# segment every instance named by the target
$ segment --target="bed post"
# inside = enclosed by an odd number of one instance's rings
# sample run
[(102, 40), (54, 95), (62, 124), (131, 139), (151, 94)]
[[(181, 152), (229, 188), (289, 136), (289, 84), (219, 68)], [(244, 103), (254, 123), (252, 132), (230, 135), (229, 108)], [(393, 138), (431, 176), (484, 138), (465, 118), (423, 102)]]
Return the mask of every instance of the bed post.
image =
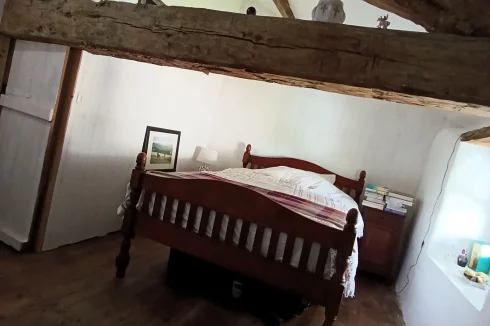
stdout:
[(364, 170), (360, 172), (359, 179), (358, 178), (359, 185), (358, 189), (356, 189), (355, 197), (354, 199), (360, 206), (360, 198), (365, 186), (366, 170), (365, 172)]
[(365, 181), (366, 175), (366, 170), (365, 172), (364, 170), (360, 172), (359, 178), (359, 182), (363, 182), (363, 186)]
[(243, 164), (243, 168), (247, 168), (247, 166), (249, 162), (251, 154), (251, 150), (252, 148), (250, 144), (248, 144), (246, 148), (246, 150), (243, 156), (242, 162)]
[(141, 182), (142, 177), (145, 172), (145, 168), (147, 156), (145, 153), (140, 153), (137, 157), (136, 162), (136, 166), (132, 171), (130, 182), (130, 197), (126, 205), (122, 228), (123, 239), (120, 246), (120, 251), (115, 261), (116, 271), (116, 278), (124, 278), (128, 266), (130, 261), (130, 256), (131, 240), (135, 235), (136, 218), (138, 213), (136, 208), (141, 192)]
[(347, 223), (344, 227), (343, 232), (346, 233), (345, 240), (342, 246), (337, 249), (336, 268), (336, 272), (333, 277), (332, 282), (335, 284), (334, 289), (337, 293), (332, 293), (327, 296), (327, 301), (325, 307), (325, 321), (323, 326), (333, 326), (338, 314), (344, 294), (345, 284), (344, 275), (348, 267), (348, 259), (352, 253), (354, 242), (356, 235), (356, 226), (358, 219), (358, 209), (351, 209), (347, 214)]

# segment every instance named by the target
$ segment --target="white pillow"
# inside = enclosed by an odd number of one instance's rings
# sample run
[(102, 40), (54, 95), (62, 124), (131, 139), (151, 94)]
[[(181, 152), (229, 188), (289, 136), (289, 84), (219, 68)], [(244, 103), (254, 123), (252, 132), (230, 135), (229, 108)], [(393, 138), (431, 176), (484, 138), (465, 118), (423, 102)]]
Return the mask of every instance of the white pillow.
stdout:
[(334, 184), (336, 180), (336, 175), (334, 174), (321, 174), (322, 177), (328, 182), (332, 184)]
[(267, 175), (273, 177), (281, 182), (289, 183), (293, 186), (296, 186), (302, 188), (308, 188), (313, 189), (325, 182), (334, 183), (336, 176), (332, 174), (327, 174), (323, 175), (312, 172), (292, 168), (283, 166), (278, 166), (280, 167), (275, 167), (258, 170), (255, 170), (259, 173)]

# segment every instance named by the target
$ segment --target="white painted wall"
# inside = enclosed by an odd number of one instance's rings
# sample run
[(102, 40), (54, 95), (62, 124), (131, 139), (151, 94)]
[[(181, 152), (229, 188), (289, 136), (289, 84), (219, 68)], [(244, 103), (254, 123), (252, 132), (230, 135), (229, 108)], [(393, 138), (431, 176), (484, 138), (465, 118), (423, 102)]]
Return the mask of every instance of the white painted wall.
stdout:
[[(427, 249), (436, 241), (440, 240), (442, 235), (447, 236), (449, 229), (452, 234), (455, 230), (451, 215), (447, 215), (445, 205), (452, 205), (449, 201), (456, 193), (472, 200), (457, 225), (462, 237), (467, 231), (460, 222), (466, 221), (467, 212), (475, 212), (476, 207), (480, 208), (479, 212), (488, 210), (488, 200), (481, 200), (481, 196), (488, 196), (488, 192), (482, 194), (478, 191), (488, 182), (488, 149), (477, 148), (472, 145), (465, 144), (457, 147), (446, 178), (445, 189), (434, 212), (431, 225), (431, 230), (417, 265), (410, 274), (411, 281), (400, 297), (402, 309), (407, 326), (444, 325), (485, 325), (490, 317), (490, 301), (487, 301), (482, 311), (478, 312), (474, 306), (465, 298), (429, 257)], [(399, 292), (407, 281), (407, 274), (410, 267), (415, 261), (420, 249), (422, 241), (429, 227), (430, 216), (441, 188), (444, 173), (458, 136), (467, 129), (445, 129), (438, 134), (432, 145), (427, 164), (417, 195), (420, 201), (410, 245), (396, 287)], [(484, 227), (490, 225), (489, 216), (484, 214), (478, 216), (485, 217)]]
[[(147, 125), (182, 131), (177, 170), (195, 170), (198, 164), (193, 159), (197, 146), (206, 146), (214, 125), (217, 97), (224, 77), (177, 69), (156, 66), (84, 53), (77, 83), (76, 97), (71, 113), (45, 237), (44, 250), (102, 235), (118, 230), (122, 220), (116, 216), (116, 209), (122, 200), (136, 156), (141, 150)], [(238, 0), (169, 0), (165, 4), (208, 8), (219, 10), (237, 11), (242, 1)], [(136, 0), (127, 1), (136, 4)]]
[[(466, 117), (440, 111), (370, 99), (359, 98), (331, 93), (226, 77), (222, 87), (214, 130), (211, 136), (209, 145), (220, 152), (220, 167), (240, 165), (244, 143), (252, 143), (255, 153), (270, 155), (281, 155), (298, 157), (315, 162), (347, 177), (357, 178), (362, 169), (367, 171), (367, 180), (407, 193), (415, 194), (423, 172), (432, 141), (438, 132), (447, 126), (455, 126), (460, 118), (466, 121)], [(246, 129), (235, 129), (237, 123), (248, 125)]]
[[(442, 198), (437, 220), (434, 226), (434, 232), (432, 236), (432, 242), (436, 241), (440, 243), (453, 243), (457, 241), (466, 241), (468, 245), (475, 240), (482, 241), (490, 241), (490, 148), (467, 143), (460, 143), (454, 156), (453, 164), (444, 189), (444, 197)], [(455, 253), (452, 258), (456, 258), (463, 248), (467, 250), (471, 248), (465, 247), (455, 247), (451, 250)]]
[(206, 146), (212, 126), (217, 96), (222, 81), (219, 76), (208, 76), (202, 73), (155, 66), (129, 61), (84, 54), (77, 87), (76, 100), (72, 108), (45, 239), (44, 249), (51, 249), (63, 244), (75, 242), (117, 230), (120, 226), (120, 220), (114, 212), (120, 203), (137, 155), (141, 150), (147, 125), (182, 131), (181, 135), (178, 170), (194, 169), (195, 164), (192, 160), (196, 146)]

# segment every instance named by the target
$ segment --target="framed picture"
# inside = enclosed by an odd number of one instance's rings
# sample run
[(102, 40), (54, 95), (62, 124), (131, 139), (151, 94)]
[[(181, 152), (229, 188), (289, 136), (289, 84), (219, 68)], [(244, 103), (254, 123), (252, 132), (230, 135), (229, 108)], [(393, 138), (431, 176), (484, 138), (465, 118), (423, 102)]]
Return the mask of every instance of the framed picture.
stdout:
[(146, 130), (142, 151), (147, 154), (146, 170), (158, 170), (166, 172), (175, 172), (176, 170), (178, 155), (181, 131), (171, 130), (149, 126), (148, 126)]

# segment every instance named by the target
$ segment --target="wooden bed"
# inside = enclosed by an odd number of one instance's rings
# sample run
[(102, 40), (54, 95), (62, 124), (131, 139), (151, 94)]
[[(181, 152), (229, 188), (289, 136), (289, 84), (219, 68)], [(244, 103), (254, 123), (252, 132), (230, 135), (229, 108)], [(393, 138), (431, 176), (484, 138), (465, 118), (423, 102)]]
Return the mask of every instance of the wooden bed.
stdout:
[[(351, 255), (356, 235), (355, 230), (358, 214), (357, 209), (351, 209), (347, 214), (347, 222), (343, 230), (335, 229), (313, 221), (291, 211), (268, 198), (250, 189), (226, 182), (211, 180), (166, 178), (145, 172), (146, 154), (141, 152), (137, 157), (136, 166), (132, 172), (130, 184), (131, 192), (122, 228), (123, 236), (119, 254), (116, 258), (116, 277), (123, 278), (130, 260), (131, 239), (137, 234), (228, 269), (256, 279), (276, 287), (308, 298), (311, 302), (325, 307), (325, 325), (333, 325), (339, 310), (344, 291), (343, 274), (347, 267), (347, 259)], [(334, 174), (331, 172), (310, 162), (292, 158), (276, 158), (255, 156), (251, 154), (251, 145), (248, 145), (243, 156), (243, 167), (262, 168), (280, 166), (286, 166), (322, 174)], [(337, 175), (335, 185), (350, 195), (358, 202), (363, 189), (366, 173), (362, 170), (359, 180), (353, 180)], [(336, 272), (330, 281), (323, 278), (324, 269), (330, 247), (337, 250)], [(290, 265), (295, 237), (305, 239), (297, 269)], [(320, 249), (315, 272), (308, 271), (307, 264), (312, 243), (319, 243)], [(282, 261), (276, 261), (274, 257), (280, 232), (288, 234)], [(265, 227), (272, 230), (267, 257), (260, 254), (260, 246)], [(257, 228), (252, 252), (246, 249), (246, 241), (251, 223), (257, 224)], [(199, 206), (204, 208), (198, 233), (193, 232), (191, 220)], [(232, 239), (235, 223), (239, 218), (243, 221), (238, 243), (234, 243)], [(219, 236), (221, 223), (224, 215), (229, 215), (229, 221), (224, 241)], [(168, 198), (180, 200), (178, 206), (174, 223), (170, 223), (171, 202)], [(185, 229), (178, 221), (183, 219), (185, 202), (191, 204), (188, 223)], [(213, 209), (216, 213), (211, 236), (206, 235), (206, 226), (209, 222), (209, 213)], [(163, 196), (167, 196), (165, 211), (162, 221), (158, 217)], [(151, 217), (148, 208), (152, 192), (156, 194)], [(142, 209), (135, 209), (143, 189), (145, 192)]]

